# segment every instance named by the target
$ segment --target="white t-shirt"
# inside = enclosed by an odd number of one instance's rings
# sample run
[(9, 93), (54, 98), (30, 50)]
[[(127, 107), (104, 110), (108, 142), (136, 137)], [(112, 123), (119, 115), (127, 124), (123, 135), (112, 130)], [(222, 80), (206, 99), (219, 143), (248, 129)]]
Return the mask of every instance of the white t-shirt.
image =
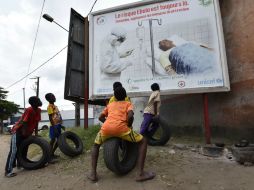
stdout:
[(144, 110), (144, 113), (147, 113), (155, 115), (154, 103), (157, 102), (157, 115), (159, 114), (159, 110), (161, 103), (160, 95), (160, 91), (158, 89), (157, 91), (153, 91), (152, 94), (151, 94), (148, 102), (147, 105)]

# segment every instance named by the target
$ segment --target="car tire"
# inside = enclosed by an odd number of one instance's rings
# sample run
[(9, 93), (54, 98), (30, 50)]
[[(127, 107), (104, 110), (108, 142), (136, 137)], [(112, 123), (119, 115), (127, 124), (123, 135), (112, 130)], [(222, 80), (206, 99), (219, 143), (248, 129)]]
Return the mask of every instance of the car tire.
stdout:
[[(17, 155), (17, 159), (18, 159), (21, 166), (25, 169), (29, 170), (33, 170), (38, 169), (43, 167), (49, 162), (50, 156), (50, 147), (49, 142), (44, 139), (40, 137), (32, 136), (23, 141), (20, 145)], [(32, 161), (27, 158), (27, 151), (23, 151), (26, 150), (28, 150), (28, 148), (31, 144), (35, 144), (39, 146), (42, 150), (42, 157), (37, 161)]]
[(42, 130), (48, 130), (49, 129), (48, 125), (43, 125), (41, 129)]
[[(103, 151), (104, 161), (108, 169), (115, 173), (119, 175), (122, 175), (127, 173), (131, 171), (135, 166), (137, 161), (138, 155), (138, 145), (139, 144), (126, 141), (119, 138), (113, 138), (107, 139), (104, 143)], [(123, 155), (119, 155), (120, 152)]]
[[(70, 131), (64, 131), (58, 138), (58, 145), (60, 150), (66, 155), (72, 157), (78, 156), (78, 155), (82, 154), (83, 150), (83, 143), (79, 136), (76, 134)], [(71, 140), (74, 143), (75, 147), (71, 146), (68, 142), (67, 140)]]
[(165, 120), (164, 122), (164, 120), (160, 118), (159, 121), (159, 129), (158, 127), (157, 131), (160, 130), (161, 134), (160, 132), (159, 136), (156, 136), (156, 132), (153, 136), (145, 135), (147, 137), (148, 141), (148, 145), (155, 146), (162, 146), (166, 144), (170, 139), (171, 135), (171, 131), (169, 127), (166, 122)]

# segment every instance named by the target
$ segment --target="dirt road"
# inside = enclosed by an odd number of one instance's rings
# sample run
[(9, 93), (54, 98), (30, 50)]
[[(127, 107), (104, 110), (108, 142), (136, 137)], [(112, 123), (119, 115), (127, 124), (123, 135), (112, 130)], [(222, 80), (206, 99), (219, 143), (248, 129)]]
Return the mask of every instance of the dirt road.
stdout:
[(17, 171), (18, 175), (13, 178), (8, 178), (4, 177), (4, 168), (9, 146), (9, 136), (0, 136), (0, 162), (2, 170), (0, 174), (0, 190), (25, 190), (29, 189), (33, 190), (37, 189), (50, 190), (54, 189), (67, 190), (78, 190), (82, 189), (93, 190), (162, 190), (170, 189), (175, 190), (254, 190), (254, 167), (240, 165), (235, 162), (228, 159), (224, 156), (217, 158), (207, 157), (199, 154), (197, 146), (189, 143), (186, 148), (176, 148), (174, 145), (174, 139), (169, 142), (165, 147), (149, 147), (147, 158), (146, 167), (157, 173), (156, 179), (142, 183), (134, 182), (136, 171), (132, 171), (128, 175), (119, 177), (114, 174), (105, 167), (101, 154), (99, 159), (98, 170), (100, 180), (96, 183), (89, 182), (85, 176), (89, 170), (90, 166), (90, 153), (89, 151), (77, 158), (71, 159), (60, 153), (61, 157), (57, 163), (49, 165), (45, 168), (33, 171), (29, 171), (23, 170)]

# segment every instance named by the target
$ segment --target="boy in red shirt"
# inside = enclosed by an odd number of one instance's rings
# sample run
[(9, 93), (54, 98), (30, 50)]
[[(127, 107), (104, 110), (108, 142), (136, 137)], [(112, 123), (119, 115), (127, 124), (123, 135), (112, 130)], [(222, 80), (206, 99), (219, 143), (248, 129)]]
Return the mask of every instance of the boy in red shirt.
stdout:
[(13, 173), (13, 166), (15, 165), (16, 159), (16, 154), (18, 150), (19, 146), (22, 142), (24, 140), (30, 136), (31, 136), (34, 131), (35, 131), (35, 135), (38, 135), (38, 123), (41, 119), (41, 109), (38, 107), (42, 106), (42, 104), (41, 100), (37, 97), (33, 96), (29, 98), (29, 104), (32, 106), (27, 108), (17, 123), (16, 123), (12, 129), (12, 133), (10, 151), (8, 155), (8, 156), (5, 168), (5, 176), (8, 177), (12, 177), (16, 176), (16, 173)]
[(147, 142), (145, 138), (141, 134), (137, 133), (130, 128), (132, 125), (134, 119), (133, 106), (129, 101), (125, 101), (126, 96), (126, 92), (123, 87), (119, 87), (114, 90), (114, 95), (117, 100), (107, 105), (107, 106), (100, 115), (99, 119), (103, 124), (100, 131), (99, 131), (95, 140), (95, 143), (92, 150), (92, 169), (90, 175), (86, 176), (92, 181), (98, 181), (97, 173), (96, 168), (97, 170), (97, 164), (99, 153), (99, 149), (102, 143), (107, 139), (113, 137), (118, 137), (128, 141), (133, 142), (139, 143), (139, 149), (138, 168), (139, 172), (136, 181), (143, 181), (155, 178), (155, 173), (149, 172), (144, 171), (144, 164), (146, 156), (147, 146)]

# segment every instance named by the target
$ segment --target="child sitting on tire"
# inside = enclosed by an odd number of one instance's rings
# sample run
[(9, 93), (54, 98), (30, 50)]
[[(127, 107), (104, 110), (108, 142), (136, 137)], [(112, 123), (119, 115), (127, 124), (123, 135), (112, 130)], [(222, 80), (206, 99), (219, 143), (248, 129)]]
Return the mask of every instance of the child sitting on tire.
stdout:
[(51, 159), (54, 159), (60, 156), (58, 156), (54, 154), (58, 146), (57, 139), (60, 135), (61, 133), (61, 129), (65, 130), (65, 129), (62, 125), (62, 118), (57, 106), (54, 104), (56, 100), (56, 99), (53, 93), (47, 93), (45, 96), (46, 100), (50, 103), (49, 104), (47, 108), (48, 113), (51, 126), (50, 125), (49, 135), (50, 139), (51, 153)]
[(117, 100), (107, 105), (107, 106), (100, 115), (99, 120), (104, 123), (101, 128), (96, 137), (94, 145), (92, 150), (91, 161), (91, 167), (92, 165), (91, 173), (87, 176), (90, 180), (94, 182), (98, 180), (97, 171), (97, 164), (99, 153), (99, 149), (102, 143), (107, 139), (113, 137), (118, 137), (125, 140), (132, 142), (139, 143), (138, 173), (137, 178), (136, 176), (136, 181), (143, 181), (155, 178), (155, 173), (149, 172), (144, 171), (144, 165), (146, 156), (147, 148), (147, 141), (141, 134), (137, 133), (130, 128), (132, 125), (134, 117), (133, 109), (133, 105), (129, 102), (125, 100), (126, 96), (126, 92), (123, 87), (119, 87), (114, 90), (114, 95)]
[(42, 106), (42, 104), (41, 100), (37, 97), (33, 96), (29, 98), (29, 104), (32, 106), (27, 108), (17, 123), (13, 126), (12, 131), (11, 143), (10, 147), (10, 151), (8, 155), (6, 164), (5, 169), (5, 176), (8, 177), (13, 177), (17, 175), (16, 173), (13, 173), (13, 167), (16, 163), (16, 155), (19, 148), (19, 145), (35, 131), (35, 135), (38, 135), (38, 123), (41, 119), (41, 109), (38, 107)]

